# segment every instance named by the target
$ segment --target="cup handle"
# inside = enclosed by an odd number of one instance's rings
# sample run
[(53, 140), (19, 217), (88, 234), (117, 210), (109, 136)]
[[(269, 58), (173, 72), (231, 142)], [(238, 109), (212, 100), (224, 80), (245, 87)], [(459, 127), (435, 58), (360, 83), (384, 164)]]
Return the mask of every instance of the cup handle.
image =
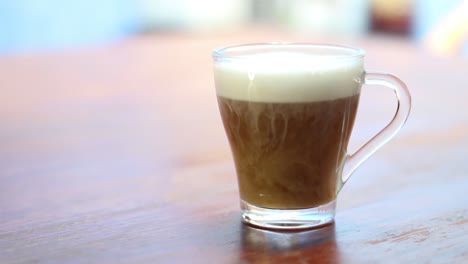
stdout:
[(342, 186), (345, 184), (355, 170), (365, 161), (392, 138), (395, 136), (402, 127), (406, 121), (410, 112), (411, 106), (411, 97), (409, 91), (404, 83), (398, 78), (390, 74), (374, 72), (364, 72), (364, 84), (378, 85), (387, 87), (393, 90), (397, 99), (397, 106), (395, 114), (393, 118), (387, 126), (385, 127), (366, 143), (362, 146), (353, 154), (348, 154), (345, 162), (341, 176)]

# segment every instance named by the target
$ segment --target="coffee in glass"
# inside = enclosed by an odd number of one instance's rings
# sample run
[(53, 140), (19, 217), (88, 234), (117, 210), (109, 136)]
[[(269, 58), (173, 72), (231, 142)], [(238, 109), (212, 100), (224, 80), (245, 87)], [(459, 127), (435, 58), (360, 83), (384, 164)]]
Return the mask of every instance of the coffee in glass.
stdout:
[[(379, 145), (366, 145), (354, 155), (347, 155), (347, 148), (356, 115), (362, 83), (372, 81), (372, 77), (378, 77), (378, 84), (388, 85), (389, 81), (397, 80), (394, 76), (374, 74), (366, 76), (363, 60), (363, 50), (336, 46), (300, 44), (255, 44), (220, 49), (213, 52), (215, 82), (219, 107), (223, 123), (233, 154), (238, 180), (244, 222), (257, 226), (278, 229), (309, 228), (333, 221), (336, 197), (343, 184), (354, 169), (394, 135), (404, 122), (409, 111), (409, 94), (404, 86), (393, 88), (402, 90), (408, 104), (406, 108), (398, 111), (396, 117), (392, 122), (396, 127), (387, 128), (369, 142)], [(347, 162), (351, 168), (344, 172)], [(385, 135), (386, 130), (393, 133)]]

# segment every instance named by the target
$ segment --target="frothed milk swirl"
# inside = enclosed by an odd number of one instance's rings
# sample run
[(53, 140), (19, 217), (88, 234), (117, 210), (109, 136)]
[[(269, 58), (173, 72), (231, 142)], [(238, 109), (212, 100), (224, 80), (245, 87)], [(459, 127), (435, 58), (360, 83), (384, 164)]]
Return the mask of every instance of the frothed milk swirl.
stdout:
[(359, 94), (361, 83), (361, 77), (364, 70), (362, 57), (344, 57), (282, 51), (273, 51), (265, 53), (236, 58), (232, 61), (225, 62), (221, 61), (215, 63), (214, 67), (216, 88), (218, 96), (237, 100), (261, 102), (311, 102), (337, 99)]

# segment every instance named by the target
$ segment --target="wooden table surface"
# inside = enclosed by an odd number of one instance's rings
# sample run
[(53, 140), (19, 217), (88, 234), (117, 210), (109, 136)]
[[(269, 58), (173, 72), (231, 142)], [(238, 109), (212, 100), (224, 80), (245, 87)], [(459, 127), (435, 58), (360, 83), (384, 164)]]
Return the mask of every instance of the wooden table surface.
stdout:
[[(346, 39), (321, 38), (264, 29), (251, 29), (218, 34), (155, 34), (136, 37), (114, 44), (64, 51), (2, 56), (0, 64), (0, 263), (335, 263), (468, 263), (468, 60), (460, 58), (436, 58), (426, 54), (407, 40), (381, 36)], [(321, 229), (298, 232), (270, 232), (241, 225), (235, 172), (217, 107), (212, 78), (210, 50), (220, 45), (262, 41), (331, 41), (366, 48), (366, 69), (389, 71), (406, 81), (413, 95), (413, 109), (407, 124), (398, 136), (358, 169), (339, 195), (335, 224)], [(364, 87), (350, 150), (355, 149), (389, 121), (396, 106), (391, 92), (376, 87)]]

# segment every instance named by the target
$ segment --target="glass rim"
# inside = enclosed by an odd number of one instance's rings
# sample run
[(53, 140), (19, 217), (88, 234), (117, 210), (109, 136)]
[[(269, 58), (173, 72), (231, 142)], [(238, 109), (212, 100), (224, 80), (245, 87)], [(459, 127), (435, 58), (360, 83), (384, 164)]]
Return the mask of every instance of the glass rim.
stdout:
[[(212, 50), (212, 57), (215, 61), (223, 59), (223, 60), (228, 59), (228, 60), (235, 59), (249, 59), (250, 55), (257, 54), (269, 50), (279, 50), (292, 51), (294, 52), (302, 50), (304, 54), (307, 54), (307, 50), (311, 51), (314, 49), (319, 50), (319, 49), (331, 51), (336, 51), (336, 53), (325, 54), (317, 52), (317, 54), (335, 59), (341, 59), (362, 58), (366, 55), (364, 49), (348, 46), (331, 44), (291, 42), (266, 42), (264, 43), (253, 43), (234, 45), (228, 45)], [(337, 52), (341, 50), (341, 53)]]

